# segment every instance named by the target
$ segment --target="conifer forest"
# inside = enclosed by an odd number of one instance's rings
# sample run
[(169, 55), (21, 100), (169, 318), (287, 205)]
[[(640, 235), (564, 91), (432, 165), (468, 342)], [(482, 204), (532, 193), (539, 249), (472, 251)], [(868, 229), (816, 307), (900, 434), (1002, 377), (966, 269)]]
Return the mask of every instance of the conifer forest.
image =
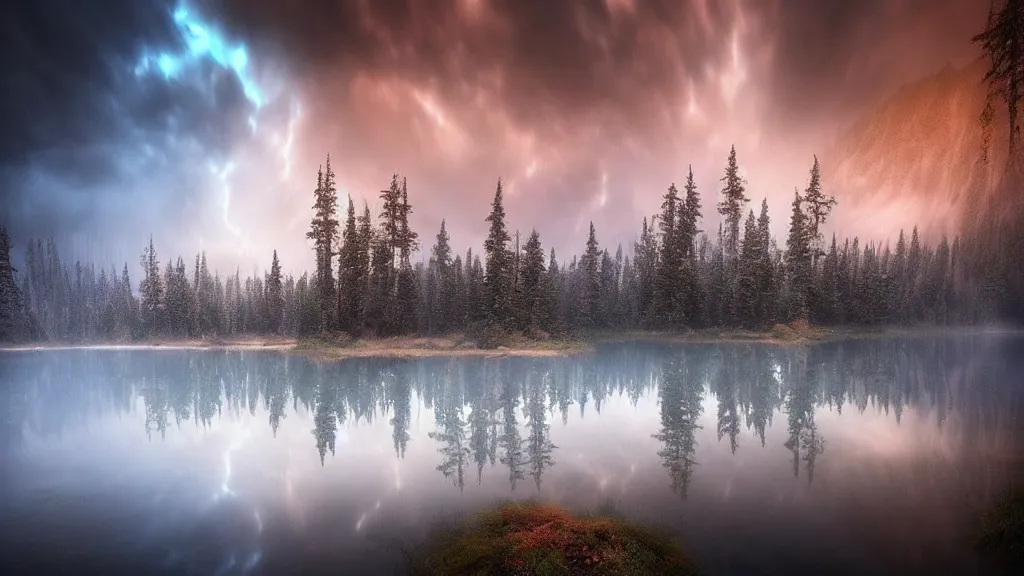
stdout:
[[(680, 191), (673, 183), (662, 193), (660, 212), (642, 220), (633, 246), (605, 246), (592, 223), (578, 255), (560, 256), (545, 247), (536, 229), (524, 234), (506, 221), (501, 180), (495, 187), (483, 250), (454, 254), (444, 220), (427, 243), (408, 226), (412, 209), (407, 180), (396, 174), (380, 196), (380, 213), (372, 215), (368, 203), (340, 206), (329, 156), (316, 178), (308, 237), (315, 253), (316, 269), (296, 277), (284, 274), (275, 250), (265, 273), (247, 276), (210, 270), (203, 252), (190, 259), (161, 255), (150, 237), (141, 253), (142, 278), (132, 279), (126, 262), (119, 269), (62, 260), (54, 241), (34, 240), (25, 245), (25, 270), (12, 268), (8, 233), (0, 232), (0, 334), (3, 340), (71, 343), (144, 341), (148, 339), (205, 339), (243, 335), (313, 336), (340, 332), (359, 338), (466, 333), (483, 346), (496, 345), (504, 334), (518, 333), (532, 338), (584, 334), (593, 330), (678, 330), (708, 328), (766, 330), (777, 324), (803, 320), (822, 326), (958, 326), (1021, 320), (1018, 246), (1021, 238), (1010, 228), (990, 227), (989, 233), (924, 243), (915, 230), (898, 232), (892, 242), (877, 243), (825, 235), (822, 231), (838, 202), (822, 189), (819, 163), (815, 157), (804, 191), (794, 190), (786, 238), (772, 238), (767, 200), (751, 199), (733, 147), (717, 190), (702, 192), (690, 171)], [(705, 209), (720, 213), (723, 223), (711, 232), (701, 228)], [(430, 255), (415, 264), (411, 256), (423, 247)]]

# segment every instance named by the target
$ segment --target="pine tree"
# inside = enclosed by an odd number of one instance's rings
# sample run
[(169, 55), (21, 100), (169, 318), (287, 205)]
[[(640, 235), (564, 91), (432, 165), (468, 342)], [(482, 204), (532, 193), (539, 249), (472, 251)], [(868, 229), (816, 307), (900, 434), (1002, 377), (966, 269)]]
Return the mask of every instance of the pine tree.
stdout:
[(431, 307), (431, 312), (435, 325), (435, 332), (446, 333), (452, 328), (452, 321), (455, 315), (454, 304), (455, 297), (452, 255), (449, 236), (446, 229), (446, 222), (442, 219), (441, 226), (436, 238), (431, 257), (434, 268), (433, 278), (436, 285), (436, 291)]
[(682, 287), (683, 255), (685, 240), (684, 231), (677, 220), (680, 205), (676, 188), (674, 182), (667, 190), (661, 207), (662, 211), (659, 222), (661, 241), (658, 254), (657, 273), (654, 295), (654, 317), (662, 327), (677, 327), (682, 323), (681, 310), (681, 299), (680, 291)]
[(585, 251), (580, 260), (580, 266), (582, 277), (579, 327), (585, 329), (593, 328), (598, 325), (602, 315), (600, 293), (601, 295), (600, 270), (600, 253), (593, 223), (591, 222), (589, 228), (589, 233)]
[(282, 276), (281, 269), (276, 250), (274, 249), (270, 271), (266, 278), (265, 286), (266, 292), (267, 323), (266, 330), (272, 334), (280, 334), (282, 330), (282, 325), (284, 317), (284, 306)]
[(790, 317), (794, 319), (808, 318), (807, 300), (811, 279), (811, 253), (809, 241), (807, 218), (802, 206), (803, 200), (797, 191), (794, 191), (793, 207), (787, 241), (785, 262), (786, 262), (789, 301), (788, 306)]
[(371, 243), (371, 289), (370, 308), (368, 314), (368, 319), (376, 336), (381, 337), (392, 335), (397, 322), (393, 286), (393, 251), (383, 230), (374, 231)]
[(314, 241), (314, 249), (316, 257), (316, 284), (318, 289), (319, 331), (326, 331), (332, 328), (332, 312), (337, 306), (334, 295), (333, 260), (339, 222), (336, 217), (337, 192), (333, 172), (330, 165), (330, 156), (328, 155), (325, 169), (318, 171), (317, 186), (314, 192), (314, 214), (309, 232), (305, 236)]
[(730, 152), (725, 174), (721, 180), (724, 184), (721, 191), (722, 199), (718, 205), (718, 211), (724, 218), (725, 229), (724, 244), (724, 253), (727, 261), (734, 261), (738, 258), (739, 240), (739, 230), (743, 208), (749, 201), (745, 194), (746, 190), (746, 182), (740, 175), (736, 155), (735, 146), (732, 146)]
[(406, 180), (403, 178), (398, 214), (398, 236), (395, 240), (399, 249), (399, 265), (396, 290), (396, 298), (398, 306), (399, 321), (397, 330), (399, 334), (405, 334), (416, 331), (418, 324), (419, 296), (420, 292), (417, 284), (415, 272), (410, 263), (411, 252), (418, 250), (417, 234), (410, 229), (408, 222), (408, 216), (413, 212), (408, 200)]
[(366, 281), (365, 275), (366, 270), (363, 264), (365, 251), (356, 218), (353, 200), (349, 197), (342, 245), (339, 257), (338, 290), (338, 317), (340, 329), (354, 335), (360, 332)]
[(358, 246), (356, 252), (354, 277), (356, 278), (357, 289), (361, 290), (361, 294), (358, 312), (358, 322), (356, 328), (359, 333), (370, 323), (369, 313), (373, 311), (371, 307), (372, 301), (371, 254), (374, 237), (371, 213), (368, 205), (364, 200), (364, 209), (362, 214), (358, 219)]
[(818, 292), (818, 310), (813, 319), (818, 323), (828, 325), (834, 325), (838, 319), (839, 295), (839, 278), (838, 269), (839, 265), (836, 238), (833, 234), (830, 248), (824, 259), (820, 279)]
[(602, 327), (610, 327), (615, 325), (613, 317), (617, 306), (619, 271), (606, 248), (601, 253), (599, 275), (598, 316), (596, 320), (596, 325)]
[(639, 288), (637, 298), (638, 315), (644, 325), (656, 325), (656, 282), (658, 266), (658, 248), (654, 233), (645, 216), (643, 220), (640, 237), (634, 246), (635, 264)]
[(805, 191), (804, 200), (807, 211), (807, 233), (811, 249), (813, 269), (817, 270), (818, 257), (824, 254), (821, 244), (822, 238), (820, 230), (820, 226), (825, 223), (833, 208), (836, 204), (836, 198), (826, 195), (822, 192), (819, 162), (815, 154), (808, 187)]
[(21, 291), (17, 285), (14, 275), (15, 270), (11, 264), (10, 255), (11, 248), (9, 235), (5, 227), (0, 226), (0, 342), (16, 342), (26, 340), (32, 337), (25, 307), (22, 298)]
[(772, 253), (773, 242), (770, 231), (770, 219), (766, 197), (762, 202), (757, 228), (757, 238), (758, 242), (756, 259), (757, 265), (756, 280), (758, 299), (755, 305), (755, 319), (760, 326), (771, 326), (776, 320), (777, 314), (778, 288), (775, 276), (775, 268)]
[(923, 251), (920, 244), (917, 226), (912, 229), (911, 239), (907, 261), (907, 282), (908, 288), (906, 296), (908, 304), (906, 318), (908, 323), (916, 323), (921, 321), (923, 316), (920, 280), (924, 264)]
[(692, 168), (690, 166), (684, 188), (685, 196), (680, 205), (679, 225), (681, 229), (680, 247), (682, 264), (680, 293), (681, 297), (680, 304), (681, 308), (679, 316), (692, 326), (699, 325), (704, 296), (699, 276), (696, 246), (698, 234), (702, 231), (698, 228), (698, 222), (701, 218), (701, 208), (700, 197), (693, 177)]
[(708, 298), (705, 310), (705, 325), (716, 327), (724, 327), (728, 318), (729, 312), (732, 308), (732, 302), (725, 261), (723, 237), (724, 233), (722, 224), (718, 230), (718, 240), (715, 244), (711, 255), (705, 282), (707, 286), (707, 294), (716, 296)]
[(549, 309), (545, 281), (545, 272), (544, 253), (537, 230), (533, 230), (524, 246), (524, 252), (521, 264), (521, 288), (522, 300), (526, 322), (525, 327), (528, 332), (534, 332), (547, 326)]
[(148, 243), (141, 257), (140, 262), (144, 273), (143, 280), (140, 286), (140, 295), (143, 326), (148, 336), (155, 336), (160, 329), (161, 317), (163, 306), (163, 289), (160, 277), (159, 263), (151, 235)]
[(554, 248), (551, 248), (546, 272), (544, 276), (542, 289), (545, 309), (543, 329), (549, 332), (560, 332), (564, 330), (564, 325), (560, 310), (562, 278)]
[(484, 307), (489, 324), (509, 328), (514, 315), (513, 304), (511, 259), (508, 244), (511, 239), (506, 229), (502, 195), (502, 184), (499, 178), (492, 206), (492, 210), (486, 221), (490, 223), (489, 232), (484, 244), (486, 259), (486, 268), (484, 278)]
[(133, 295), (128, 270), (127, 263), (125, 263), (122, 270), (120, 285), (118, 290), (119, 296), (119, 313), (120, 323), (124, 337), (135, 339), (141, 338), (139, 318), (139, 311), (138, 304)]
[(753, 210), (750, 210), (745, 223), (744, 232), (738, 266), (736, 309), (736, 317), (742, 327), (752, 328), (758, 325), (761, 320), (756, 316), (759, 307), (760, 293), (758, 282), (760, 242), (758, 229)]

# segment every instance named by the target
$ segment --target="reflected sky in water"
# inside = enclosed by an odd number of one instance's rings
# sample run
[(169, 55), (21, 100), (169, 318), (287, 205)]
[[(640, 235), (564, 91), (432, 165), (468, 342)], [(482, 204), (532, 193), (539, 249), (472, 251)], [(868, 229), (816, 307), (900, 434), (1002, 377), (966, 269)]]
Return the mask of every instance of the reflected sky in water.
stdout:
[(360, 359), (324, 364), (273, 351), (73, 350), (0, 353), (0, 460), (0, 567), (6, 574), (43, 572), (204, 574), (389, 573), (402, 565), (402, 550), (418, 545), (436, 522), (506, 498), (541, 498), (581, 510), (610, 505), (632, 517), (662, 525), (679, 537), (708, 574), (891, 573), (979, 573), (997, 568), (977, 559), (970, 546), (970, 523), (979, 510), (1021, 473), (1024, 414), (1024, 338), (974, 336), (960, 338), (874, 339), (787, 348), (753, 344), (690, 345), (683, 348), (641, 343), (603, 346), (593, 354), (568, 358), (444, 358), (405, 360)]

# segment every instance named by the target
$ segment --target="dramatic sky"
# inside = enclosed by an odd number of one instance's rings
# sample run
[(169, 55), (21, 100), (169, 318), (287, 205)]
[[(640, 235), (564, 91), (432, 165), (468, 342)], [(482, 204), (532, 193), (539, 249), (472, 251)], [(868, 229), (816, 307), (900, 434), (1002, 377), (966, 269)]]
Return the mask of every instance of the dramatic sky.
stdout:
[(278, 248), (287, 271), (311, 266), (311, 248), (305, 239), (317, 169), (330, 152), (344, 210), (347, 195), (373, 203), (396, 171), (408, 178), (413, 226), (428, 247), (444, 217), (457, 250), (480, 246), (497, 177), (504, 179), (510, 228), (538, 228), (543, 241), (561, 252), (580, 252), (591, 219), (604, 246), (633, 241), (643, 215), (654, 214), (669, 183), (681, 184), (691, 163), (704, 203), (705, 229), (717, 227), (718, 182), (731, 144), (735, 144), (755, 207), (768, 196), (776, 234), (782, 234), (794, 185), (804, 188), (813, 154), (825, 154), (838, 132), (870, 105), (904, 84), (976, 55), (968, 39), (983, 26), (988, 3), (980, 0), (293, 0), (192, 0), (12, 0), (0, 8), (4, 89), (0, 101), (0, 218), (11, 231), (19, 254), (27, 237), (53, 235), (79, 255), (135, 262), (150, 231), (162, 258), (206, 249), (217, 268), (267, 266), (271, 249)]

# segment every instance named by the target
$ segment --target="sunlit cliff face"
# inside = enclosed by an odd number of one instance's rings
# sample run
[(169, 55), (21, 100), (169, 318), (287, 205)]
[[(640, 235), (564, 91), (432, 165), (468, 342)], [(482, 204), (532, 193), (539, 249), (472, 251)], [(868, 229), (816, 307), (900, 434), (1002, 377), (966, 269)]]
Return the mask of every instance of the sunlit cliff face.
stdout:
[[(654, 214), (669, 183), (681, 184), (691, 164), (703, 199), (704, 230), (717, 229), (716, 197), (729, 146), (735, 144), (754, 210), (768, 197), (776, 236), (784, 233), (793, 187), (805, 188), (813, 153), (822, 157), (840, 204), (834, 221), (842, 232), (873, 234), (897, 224), (912, 210), (900, 202), (905, 188), (886, 179), (882, 195), (870, 180), (886, 168), (865, 170), (828, 154), (836, 134), (898, 86), (975, 55), (967, 39), (984, 25), (985, 7), (976, 2), (947, 0), (766, 2), (751, 0), (670, 2), (631, 0), (522, 2), (509, 0), (276, 2), (269, 0), (172, 3), (119, 0), (91, 11), (65, 0), (47, 0), (9, 10), (12, 90), (4, 94), (2, 111), (12, 127), (3, 137), (0, 187), (5, 199), (0, 215), (13, 232), (16, 254), (29, 236), (55, 235), (71, 248), (70, 256), (134, 262), (150, 231), (162, 259), (206, 249), (215, 268), (266, 266), (272, 249), (278, 249), (287, 271), (311, 267), (313, 254), (305, 239), (317, 169), (330, 153), (343, 211), (348, 197), (373, 204), (396, 170), (408, 178), (413, 224), (427, 248), (444, 217), (457, 251), (483, 243), (486, 216), (498, 177), (504, 179), (509, 227), (527, 232), (534, 226), (560, 254), (580, 252), (591, 219), (603, 246), (632, 243), (642, 218)], [(900, 139), (848, 138), (836, 154), (886, 159), (876, 148)], [(843, 214), (860, 197), (891, 199), (893, 216)], [(945, 222), (956, 207), (940, 206), (919, 218)], [(915, 152), (906, 151), (899, 162), (912, 162)], [(956, 178), (938, 184), (958, 187)]]

